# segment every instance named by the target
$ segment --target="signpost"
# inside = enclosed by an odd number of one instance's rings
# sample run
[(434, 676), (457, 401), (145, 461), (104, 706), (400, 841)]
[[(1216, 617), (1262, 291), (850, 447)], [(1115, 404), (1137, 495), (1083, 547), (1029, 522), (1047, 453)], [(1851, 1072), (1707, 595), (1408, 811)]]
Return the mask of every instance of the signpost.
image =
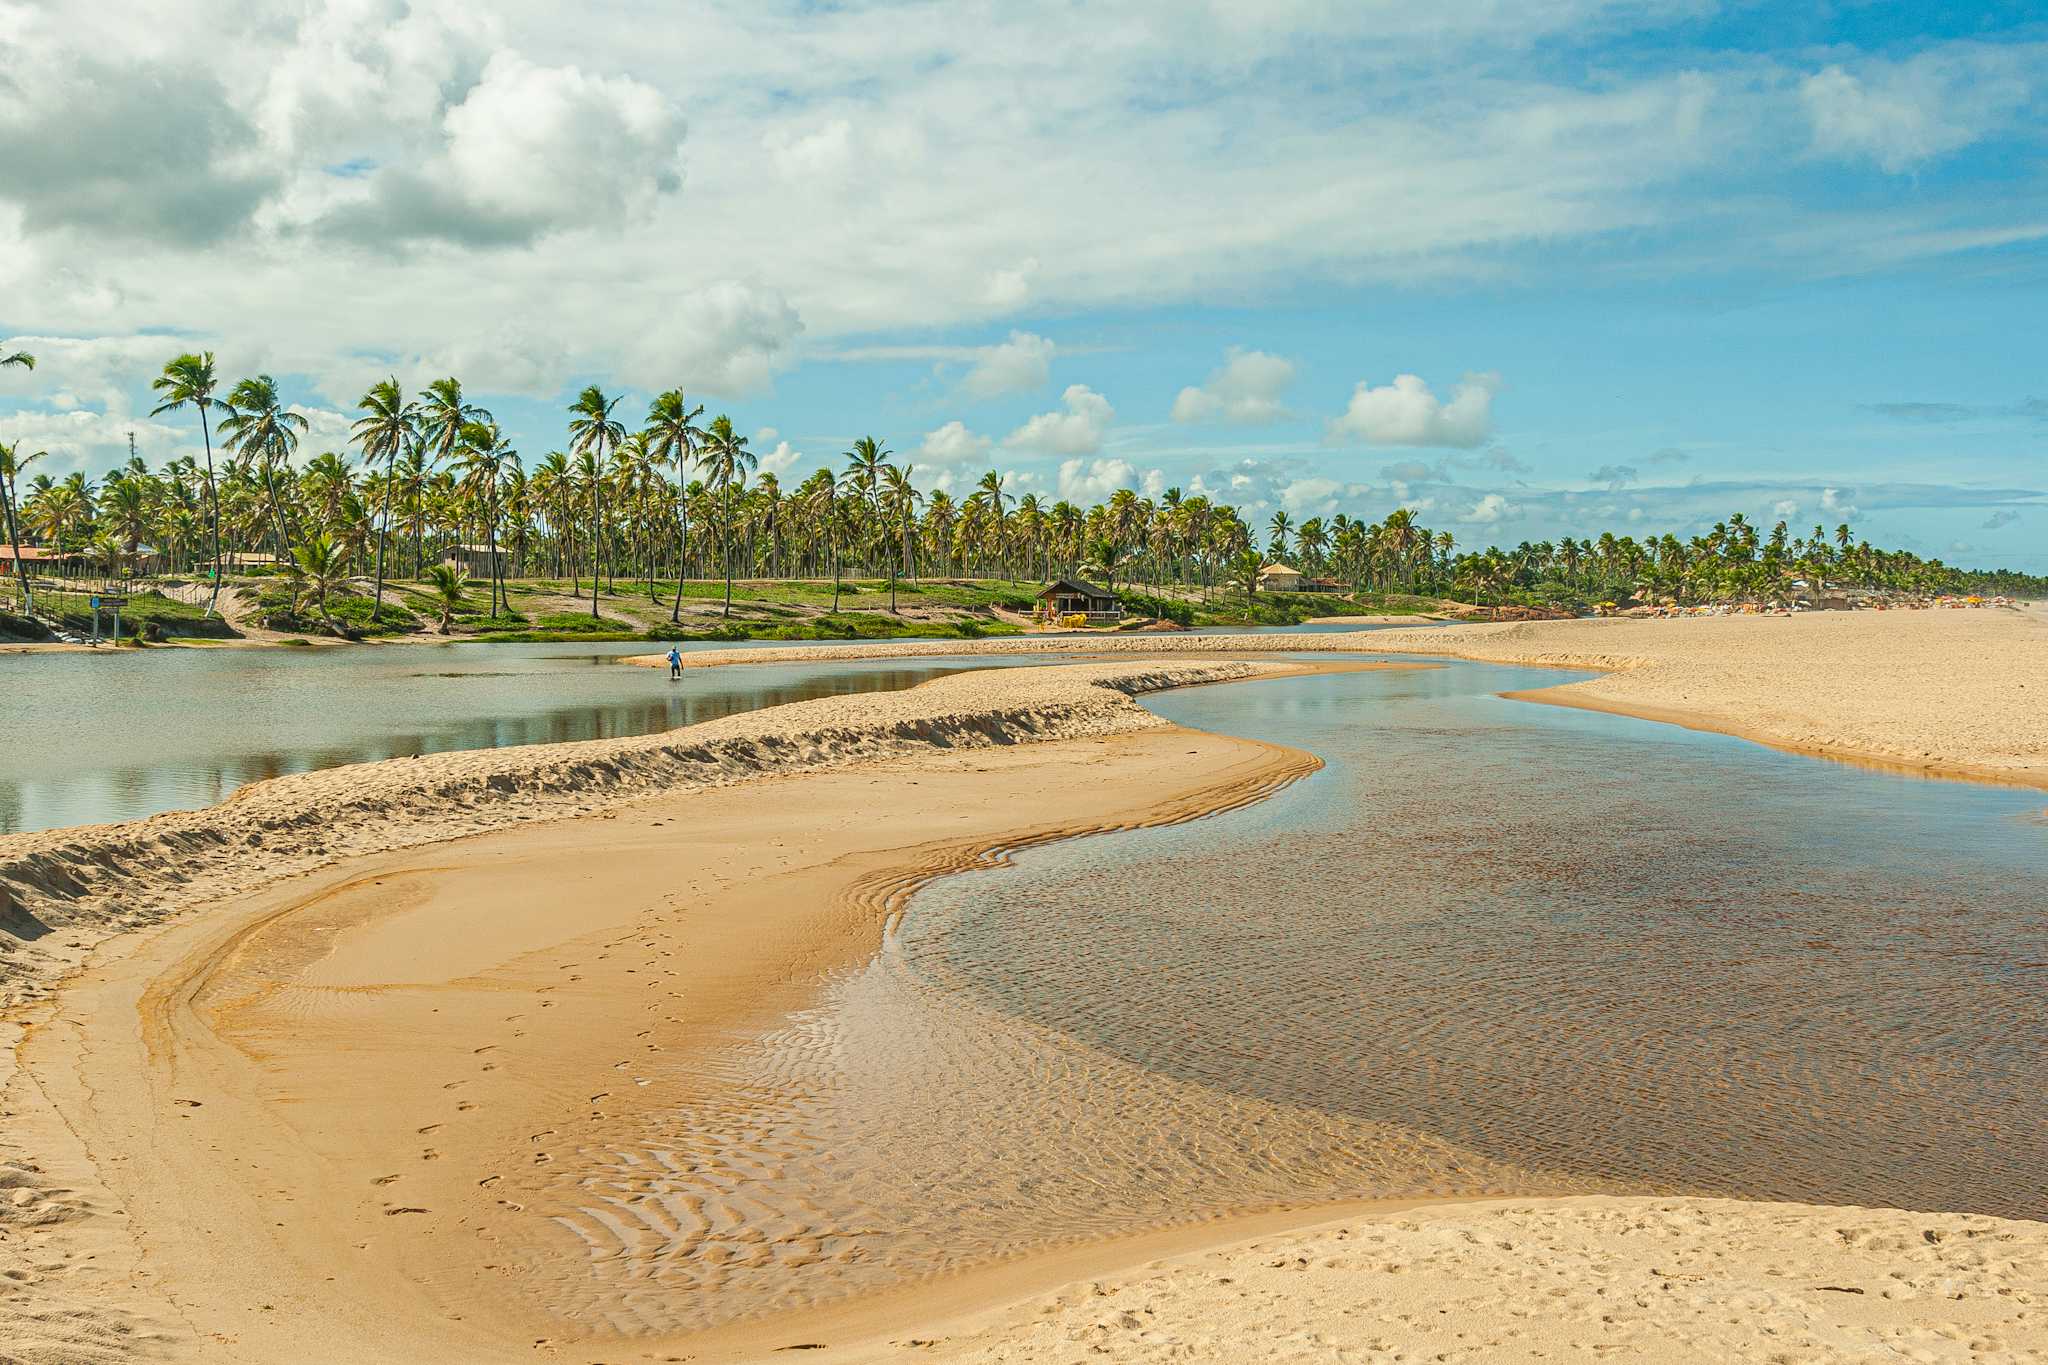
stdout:
[(93, 615), (93, 643), (97, 644), (100, 639), (100, 612), (103, 607), (111, 609), (113, 630), (112, 635), (113, 642), (118, 646), (120, 635), (120, 609), (128, 604), (127, 597), (94, 594), (91, 598), (91, 604)]

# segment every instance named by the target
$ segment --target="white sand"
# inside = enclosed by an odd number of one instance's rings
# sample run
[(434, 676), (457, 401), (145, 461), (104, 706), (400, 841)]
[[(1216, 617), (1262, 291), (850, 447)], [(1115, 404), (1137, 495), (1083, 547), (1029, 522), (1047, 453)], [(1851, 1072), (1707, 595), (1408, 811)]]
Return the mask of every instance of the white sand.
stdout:
[(1596, 1198), (1458, 1205), (1342, 1222), (1177, 1259), (1025, 1301), (938, 1343), (926, 1358), (977, 1365), (1035, 1362), (1268, 1361), (1547, 1362), (1581, 1360), (1798, 1365), (1825, 1362), (2039, 1362), (2048, 1359), (2048, 1224), (1937, 1214), (1711, 1200)]

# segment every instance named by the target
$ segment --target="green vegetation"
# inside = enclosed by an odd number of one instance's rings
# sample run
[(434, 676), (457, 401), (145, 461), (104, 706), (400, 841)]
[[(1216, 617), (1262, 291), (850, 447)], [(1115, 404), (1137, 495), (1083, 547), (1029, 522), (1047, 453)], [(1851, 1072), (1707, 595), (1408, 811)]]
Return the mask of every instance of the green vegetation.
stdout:
[[(42, 453), (0, 446), (0, 531), (43, 557), (14, 563), (4, 599), (47, 620), (68, 620), (66, 598), (183, 574), (210, 583), (216, 565), (259, 553), (273, 562), (249, 568), (265, 622), (286, 629), (352, 637), (429, 630), (466, 638), (800, 638), (971, 635), (1017, 629), (1046, 579), (1081, 576), (1126, 592), (1132, 609), (1186, 624), (1294, 624), (1313, 616), (1434, 610), (1446, 598), (1583, 611), (1611, 601), (1781, 600), (1795, 592), (1858, 587), (1908, 593), (1969, 592), (2048, 596), (2048, 580), (1997, 570), (1967, 570), (1859, 541), (1850, 526), (1758, 529), (1739, 514), (1689, 537), (1609, 534), (1467, 550), (1398, 506), (1376, 521), (1343, 513), (1299, 520), (1278, 511), (1257, 526), (1236, 508), (1170, 487), (1154, 498), (1121, 488), (1091, 507), (1012, 491), (993, 469), (961, 495), (918, 489), (913, 468), (869, 436), (790, 486), (760, 466), (745, 437), (675, 389), (653, 397), (637, 427), (625, 397), (588, 385), (564, 415), (564, 449), (527, 458), (452, 376), (410, 398), (394, 378), (365, 391), (348, 452), (302, 450), (309, 425), (270, 376), (218, 382), (211, 354), (175, 356), (154, 381), (164, 412), (196, 416), (205, 464), (185, 455), (154, 472), (135, 458), (99, 478), (28, 473)], [(1261, 568), (1282, 561), (1338, 591), (1296, 594), (1259, 591)], [(163, 630), (192, 632), (207, 612), (163, 613)]]

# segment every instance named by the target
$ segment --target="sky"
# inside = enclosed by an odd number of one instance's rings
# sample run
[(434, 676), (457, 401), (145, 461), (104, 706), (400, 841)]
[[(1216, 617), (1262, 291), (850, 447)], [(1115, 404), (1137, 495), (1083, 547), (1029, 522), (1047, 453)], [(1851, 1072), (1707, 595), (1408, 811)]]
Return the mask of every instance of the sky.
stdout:
[(993, 467), (1012, 491), (1095, 500), (1116, 486), (1206, 493), (1265, 519), (1410, 509), (1467, 548), (1598, 532), (1693, 535), (1730, 513), (1830, 527), (1964, 565), (2048, 566), (2048, 14), (2035, 3), (1392, 0), (612, 0), (587, 6), (387, 0), (0, 0), (0, 344), (37, 353), (38, 369), (0, 371), (0, 439), (51, 452), (39, 470), (102, 472), (136, 447), (152, 465), (199, 448), (189, 414), (151, 418), (147, 380), (178, 350), (213, 349), (225, 380), (270, 372), (313, 425), (305, 450), (345, 449), (352, 406), (372, 380), (459, 376), (531, 461), (563, 445), (566, 402), (595, 381), (636, 421), (655, 392), (677, 386), (748, 433), (764, 467), (792, 482), (872, 433), (928, 487), (962, 491)]

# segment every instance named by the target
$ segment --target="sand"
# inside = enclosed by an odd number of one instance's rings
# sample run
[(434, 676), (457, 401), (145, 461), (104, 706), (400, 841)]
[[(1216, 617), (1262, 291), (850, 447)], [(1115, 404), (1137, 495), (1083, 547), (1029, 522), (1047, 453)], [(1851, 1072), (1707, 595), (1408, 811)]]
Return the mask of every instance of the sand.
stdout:
[[(1288, 1211), (1032, 1256), (852, 1305), (824, 1305), (699, 1339), (641, 1330), (633, 1301), (589, 1293), (590, 1243), (563, 1218), (579, 1164), (718, 1080), (699, 1060), (803, 1005), (823, 974), (870, 955), (887, 920), (921, 881), (1024, 842), (1197, 815), (1255, 798), (1315, 766), (1308, 755), (1170, 727), (1129, 699), (1157, 688), (1277, 675), (1291, 666), (1217, 655), (1359, 648), (1339, 635), (986, 642), (979, 651), (1129, 654), (1123, 661), (953, 676), (898, 694), (819, 700), (644, 738), (402, 759), (258, 783), (222, 806), (134, 823), (0, 838), (11, 1047), (0, 1057), (0, 1359), (276, 1361), (788, 1359), (899, 1360), (1014, 1361), (1224, 1359), (2040, 1360), (2048, 1357), (2048, 1226), (1977, 1218), (1644, 1197)], [(1585, 684), (1676, 689), (1709, 720), (1756, 719), (1746, 667), (1814, 689), (1799, 707), (1865, 719), (1831, 742), (1913, 733), (1928, 757), (2038, 772), (2039, 712), (2006, 703), (2003, 727), (1948, 726), (1897, 708), (1976, 709), (1982, 694), (1932, 677), (1936, 659), (2030, 683), (2042, 626), (2017, 615), (1922, 613), (1824, 620), (1567, 623), (1373, 635), (1369, 645), (1617, 669)], [(730, 1210), (682, 1209), (615, 1235), (658, 1238)], [(836, 649), (726, 651), (725, 663), (858, 655)], [(962, 654), (950, 645), (862, 647), (860, 653)]]
[(931, 750), (1114, 735), (1166, 725), (1129, 698), (1149, 690), (1285, 672), (1278, 662), (1213, 659), (1090, 665), (1060, 670), (995, 670), (940, 679), (905, 692), (817, 699), (642, 737), (436, 754), (321, 770), (252, 784), (217, 806), (115, 825), (81, 826), (0, 837), (0, 1007), (35, 998), (109, 934), (154, 923), (169, 914), (345, 858), (416, 846), (528, 821), (592, 812), (606, 803), (649, 793), (824, 769)]
[(998, 671), (940, 679), (906, 692), (807, 702), (639, 739), (431, 756), (273, 780), (208, 811), (0, 839), (0, 872), (16, 906), (12, 923), (48, 926), (9, 955), (11, 1045), (0, 1069), (0, 1359), (122, 1360), (139, 1351), (236, 1360), (502, 1359), (542, 1338), (605, 1338), (614, 1324), (553, 1309), (548, 1287), (582, 1275), (589, 1251), (554, 1220), (565, 1211), (550, 1168), (688, 1097), (634, 1068), (684, 1075), (693, 1052), (771, 1023), (809, 998), (823, 972), (873, 953), (882, 926), (921, 881), (1036, 840), (1196, 816), (1253, 799), (1315, 767), (1311, 756), (1173, 727), (1129, 700), (1139, 690), (1299, 672), (1285, 663), (1215, 661)]
[[(1722, 732), (1797, 751), (1932, 775), (2048, 787), (2048, 614), (2008, 608), (1633, 620), (1617, 619), (1443, 626), (1423, 629), (1237, 636), (1118, 636), (800, 647), (692, 653), (689, 668), (833, 659), (1039, 653), (1170, 658), (1269, 653), (1391, 653), (1451, 656), (1491, 662), (1602, 671), (1598, 678), (1513, 695), (1519, 699), (1595, 709)], [(659, 656), (632, 659), (633, 663), (665, 667)]]
[[(1191, 1255), (1028, 1299), (937, 1342), (924, 1358), (975, 1365), (1065, 1361), (1145, 1362), (1170, 1360), (1527, 1362), (1587, 1359), (1650, 1362), (2037, 1362), (2048, 1358), (2048, 1224), (1947, 1215), (1694, 1199), (1585, 1198), (1448, 1205), (1343, 1221)], [(879, 1349), (846, 1359), (900, 1359)]]

